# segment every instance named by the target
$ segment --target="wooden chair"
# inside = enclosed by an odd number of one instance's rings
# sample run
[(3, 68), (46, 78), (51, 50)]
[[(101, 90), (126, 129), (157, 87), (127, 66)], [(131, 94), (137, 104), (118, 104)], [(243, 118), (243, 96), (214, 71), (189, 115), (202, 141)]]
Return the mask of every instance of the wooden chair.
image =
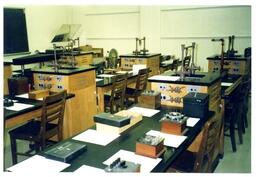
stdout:
[[(243, 143), (243, 139), (242, 135), (243, 133), (243, 129), (244, 123), (242, 118), (243, 112), (243, 100), (242, 95), (240, 95), (241, 88), (242, 88), (240, 84), (240, 86), (236, 88), (229, 101), (229, 103), (225, 105), (225, 109), (224, 126), (224, 135), (230, 137), (232, 148), (233, 152), (236, 152), (237, 148), (236, 147), (236, 140), (235, 136), (236, 130), (237, 130), (239, 141), (241, 145)], [(225, 132), (229, 131), (229, 134)]]
[(146, 69), (141, 69), (139, 70), (136, 82), (135, 88), (131, 88), (127, 87), (126, 90), (125, 94), (126, 100), (127, 104), (129, 100), (130, 99), (134, 99), (134, 103), (138, 103), (138, 98), (141, 94), (142, 92), (146, 90), (147, 85), (147, 81), (149, 72), (149, 68), (144, 68)]
[(106, 113), (108, 108), (109, 109), (111, 114), (118, 112), (119, 107), (122, 111), (124, 108), (124, 102), (125, 92), (127, 84), (127, 74), (119, 74), (121, 75), (117, 75), (113, 78), (114, 80), (112, 85), (112, 89), (110, 95), (104, 95), (104, 101), (105, 111)]
[[(40, 120), (33, 120), (19, 127), (14, 129), (9, 132), (11, 145), (12, 158), (13, 164), (17, 164), (17, 155), (32, 156), (31, 152), (35, 150), (37, 154), (38, 151), (46, 149), (45, 148), (48, 140), (56, 135), (57, 135), (58, 141), (62, 141), (62, 136), (63, 122), (65, 106), (66, 96), (67, 93), (66, 90), (43, 98), (43, 102), (41, 118)], [(25, 140), (34, 143), (30, 145), (30, 150), (24, 153), (17, 152), (17, 146), (16, 141), (17, 139), (21, 140)]]
[(185, 173), (192, 172), (212, 172), (213, 155), (217, 144), (218, 144), (218, 137), (220, 130), (220, 126), (221, 120), (219, 119), (214, 118), (208, 121), (207, 121), (203, 129), (203, 135), (201, 143), (198, 152), (194, 152), (186, 151), (184, 152), (179, 156), (177, 158), (167, 171), (168, 172), (187, 172)]

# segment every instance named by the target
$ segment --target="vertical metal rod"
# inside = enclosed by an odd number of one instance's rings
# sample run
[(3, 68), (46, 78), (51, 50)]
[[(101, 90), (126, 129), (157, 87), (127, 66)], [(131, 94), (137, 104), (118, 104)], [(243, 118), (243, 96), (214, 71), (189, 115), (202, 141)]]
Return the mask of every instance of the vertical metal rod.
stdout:
[(21, 65), (22, 76), (26, 75), (25, 74), (25, 66), (23, 65)]
[(138, 43), (139, 41), (138, 40), (140, 39), (136, 38), (136, 46), (135, 55), (139, 54), (138, 53)]
[(221, 43), (222, 48), (221, 51), (221, 65), (220, 72), (222, 75), (223, 70), (224, 60), (224, 40), (222, 40)]
[(143, 39), (144, 43), (143, 46), (143, 50), (145, 53), (146, 49), (145, 45), (146, 41), (145, 43), (146, 38), (144, 36)]
[(195, 74), (194, 65), (195, 67), (194, 60), (194, 54), (195, 46), (195, 42), (193, 42), (192, 45), (192, 61), (191, 66), (192, 74)]
[(182, 51), (181, 55), (182, 63), (180, 77), (182, 79), (184, 79), (184, 54), (185, 44), (182, 44), (181, 47), (181, 53)]
[(56, 48), (56, 44), (53, 44), (54, 54), (54, 69), (56, 73), (58, 71), (57, 64), (57, 57)]

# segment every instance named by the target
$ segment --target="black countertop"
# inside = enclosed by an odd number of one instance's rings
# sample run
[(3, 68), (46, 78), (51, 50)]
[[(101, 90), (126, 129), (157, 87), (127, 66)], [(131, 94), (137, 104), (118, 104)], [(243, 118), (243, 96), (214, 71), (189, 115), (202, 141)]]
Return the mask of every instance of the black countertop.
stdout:
[[(201, 72), (196, 72), (195, 77), (185, 77), (182, 81), (180, 78), (174, 81), (167, 80), (161, 79), (163, 80), (150, 79), (149, 77), (148, 81), (151, 82), (169, 83), (178, 84), (193, 85), (206, 86), (210, 86), (218, 81), (220, 81), (221, 78), (219, 73), (215, 73)], [(173, 71), (168, 71), (162, 74), (160, 75), (162, 76), (179, 76)]]
[[(16, 97), (12, 100), (17, 100), (17, 103), (21, 103), (33, 105), (33, 107), (32, 107), (18, 111), (15, 111), (9, 110), (4, 107), (4, 120), (7, 120), (20, 115), (33, 111), (42, 107), (42, 100), (37, 100), (25, 98), (17, 97)], [(75, 94), (69, 93), (67, 95), (67, 99), (69, 99), (75, 97)], [(8, 98), (8, 96), (5, 96), (5, 98)]]
[[(97, 79), (102, 79), (104, 80), (97, 81), (96, 84), (97, 87), (104, 87), (112, 84), (113, 82), (113, 77), (115, 76), (111, 77), (104, 77), (96, 76)], [(130, 73), (127, 75), (127, 79), (130, 79), (138, 76), (138, 74)], [(115, 74), (108, 74), (111, 75), (117, 75)]]
[(121, 55), (118, 57), (122, 58), (120, 57), (133, 58), (150, 58), (155, 56), (159, 56), (162, 54), (160, 53), (149, 53), (144, 55), (142, 54), (137, 54), (139, 55), (131, 54)]
[[(68, 163), (72, 165), (62, 171), (67, 172), (72, 172), (79, 168), (79, 167), (83, 165), (87, 165), (98, 168), (103, 169), (107, 166), (102, 163), (109, 158), (121, 149), (129, 151), (135, 152), (135, 146), (136, 140), (143, 136), (147, 132), (151, 130), (155, 130), (160, 131), (160, 124), (159, 120), (163, 117), (163, 115), (167, 112), (163, 110), (150, 118), (146, 117), (143, 117), (143, 120), (127, 130), (121, 134), (122, 135), (107, 145), (105, 146), (98, 145), (86, 142), (80, 142), (87, 145), (87, 151), (77, 157), (69, 162)], [(178, 148), (166, 147), (166, 152), (161, 156), (162, 160), (151, 172), (161, 172), (165, 171), (181, 153), (188, 148), (188, 147), (194, 140), (201, 130), (204, 124), (208, 119), (214, 115), (214, 112), (210, 112), (208, 118), (202, 119), (192, 128), (188, 127), (184, 135), (188, 137), (185, 140)], [(70, 138), (50, 148), (53, 148), (61, 143), (63, 143), (66, 141), (77, 141)], [(91, 129), (95, 129), (94, 125)]]
[(4, 61), (4, 66), (11, 65), (12, 65), (12, 62), (10, 61)]
[(12, 59), (13, 63), (13, 65), (23, 65), (30, 64), (34, 63), (45, 62), (49, 61), (54, 60), (54, 54), (31, 54), (33, 55), (29, 55), (25, 56)]
[(69, 68), (71, 67), (67, 67), (62, 69), (58, 69), (58, 70), (56, 73), (53, 67), (46, 67), (39, 69), (41, 68), (35, 68), (31, 69), (31, 72), (36, 73), (52, 74), (55, 75), (70, 75), (79, 73), (88, 71), (93, 70), (94, 70), (97, 68), (92, 66), (86, 65), (84, 66), (82, 66), (76, 67), (72, 69)]
[[(227, 58), (225, 55), (224, 60), (247, 60), (251, 58), (249, 57), (245, 57), (241, 55), (236, 55), (238, 56), (232, 57)], [(221, 56), (217, 55), (212, 56), (208, 57), (207, 56), (207, 60), (221, 60)]]

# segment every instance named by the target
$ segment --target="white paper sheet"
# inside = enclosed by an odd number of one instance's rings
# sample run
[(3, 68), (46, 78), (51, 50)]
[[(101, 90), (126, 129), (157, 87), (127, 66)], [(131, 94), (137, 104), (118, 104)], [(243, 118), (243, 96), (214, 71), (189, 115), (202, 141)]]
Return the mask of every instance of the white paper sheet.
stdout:
[(187, 137), (187, 136), (176, 135), (164, 133), (163, 133), (159, 131), (151, 130), (145, 134), (155, 136), (159, 136), (163, 138), (164, 138), (164, 145), (167, 146), (173, 147), (177, 148)]
[(96, 82), (103, 80), (103, 79), (96, 78)]
[(97, 75), (97, 77), (113, 77), (115, 75), (107, 74), (100, 74), (102, 75)]
[[(26, 94), (17, 95), (15, 96), (21, 98), (25, 98), (29, 99), (29, 96), (27, 92)], [(38, 98), (35, 100), (43, 100), (43, 98)]]
[(157, 113), (161, 111), (153, 109), (138, 107), (133, 107), (127, 110), (129, 111), (141, 114), (144, 116), (149, 117), (151, 117)]
[(102, 169), (98, 168), (85, 165), (82, 165), (82, 166), (78, 168), (78, 169), (74, 171), (74, 174), (85, 174), (100, 173), (104, 173), (106, 172)]
[(133, 65), (133, 66), (132, 70), (134, 74), (138, 74), (139, 70), (142, 69), (146, 68), (146, 65), (144, 64), (137, 64)]
[(149, 78), (150, 79), (156, 80), (167, 81), (176, 81), (181, 77), (177, 76), (168, 76), (160, 75), (156, 75)]
[(221, 81), (221, 86), (228, 86), (228, 87), (232, 85), (234, 83), (222, 82)]
[(82, 133), (81, 133), (73, 138), (74, 139), (80, 141), (88, 142), (91, 143), (100, 145), (105, 146), (120, 136), (119, 134), (100, 132), (97, 131), (92, 129), (89, 129)]
[(190, 127), (194, 127), (196, 124), (200, 119), (199, 118), (195, 118), (189, 117), (191, 118), (188, 118), (186, 122), (186, 126)]
[(129, 72), (127, 71), (117, 71), (116, 73), (121, 74), (125, 74)]
[(156, 159), (143, 156), (135, 154), (134, 152), (124, 150), (120, 150), (112, 156), (110, 158), (103, 162), (103, 164), (108, 165), (109, 165), (115, 160), (118, 158), (121, 158), (121, 160), (124, 160), (136, 163), (141, 164), (141, 173), (148, 173), (163, 159), (157, 158)]
[(16, 96), (16, 97), (25, 98), (29, 99), (27, 98), (29, 98), (28, 93), (23, 94), (17, 95)]
[(167, 64), (165, 65), (169, 64), (172, 64), (174, 60), (165, 60), (167, 61), (163, 61), (162, 64)]
[(23, 173), (37, 173), (37, 174), (41, 172), (48, 173), (56, 173), (61, 171), (71, 165), (66, 163), (54, 160), (48, 159), (42, 156), (36, 155), (33, 156), (7, 169), (9, 171)]
[(9, 107), (6, 107), (6, 109), (16, 111), (18, 111), (29, 108), (35, 106), (33, 105), (21, 103), (14, 103), (14, 105)]

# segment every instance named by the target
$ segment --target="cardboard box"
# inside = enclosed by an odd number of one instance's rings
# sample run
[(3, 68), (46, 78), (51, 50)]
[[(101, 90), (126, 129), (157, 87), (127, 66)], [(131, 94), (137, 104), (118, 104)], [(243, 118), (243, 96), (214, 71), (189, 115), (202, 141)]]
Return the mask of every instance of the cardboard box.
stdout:
[(45, 97), (50, 95), (50, 90), (46, 89), (47, 90), (39, 90), (33, 91), (28, 93), (29, 97), (29, 99), (37, 99)]
[[(164, 148), (164, 143), (163, 145), (164, 139), (162, 139), (164, 138), (149, 136), (153, 138), (157, 138), (159, 139), (157, 143), (155, 144), (150, 143), (152, 142), (144, 142), (143, 138), (146, 138), (144, 137), (143, 137), (136, 141), (136, 154), (137, 154), (153, 158), (157, 158), (161, 155), (162, 155), (165, 149)], [(146, 135), (147, 137), (150, 135)]]
[(138, 102), (141, 107), (150, 108), (152, 109), (156, 109), (160, 107), (161, 105), (161, 94), (160, 92), (152, 91), (145, 91), (147, 92), (143, 92), (138, 98)]

